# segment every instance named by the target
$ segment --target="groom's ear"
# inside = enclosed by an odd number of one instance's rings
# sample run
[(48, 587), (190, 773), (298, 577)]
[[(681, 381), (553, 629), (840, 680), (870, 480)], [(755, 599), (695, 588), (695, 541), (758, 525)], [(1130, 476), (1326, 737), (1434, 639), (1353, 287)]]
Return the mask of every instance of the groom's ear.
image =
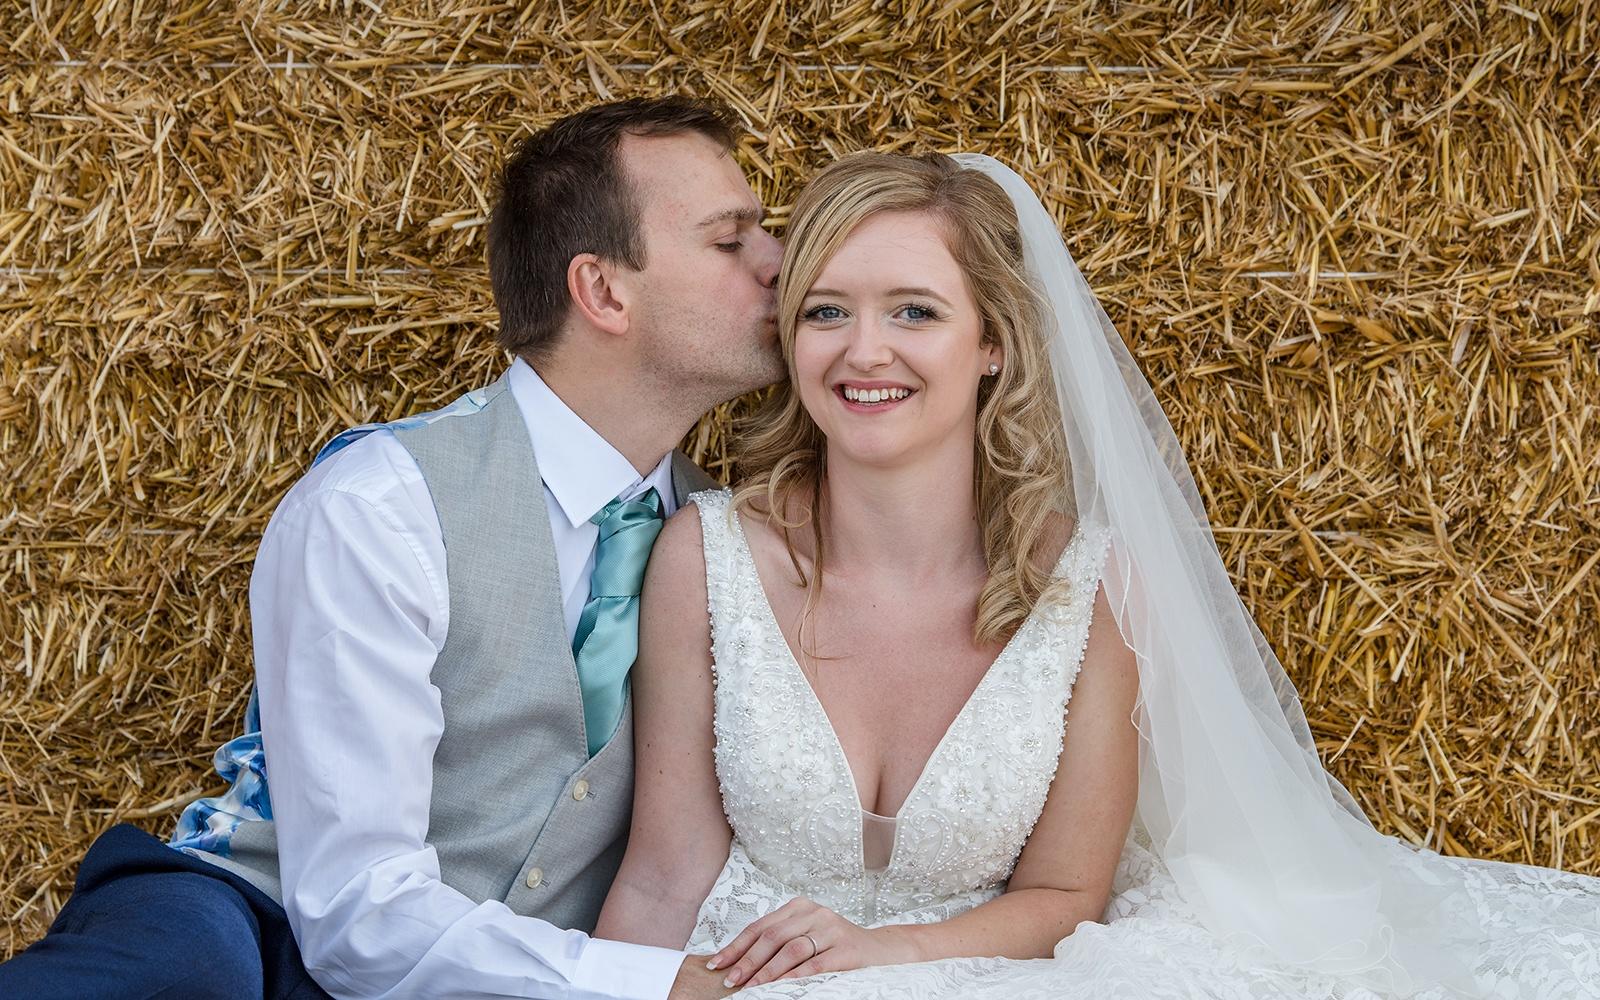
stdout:
[(619, 266), (613, 262), (604, 260), (591, 253), (584, 253), (571, 258), (567, 273), (567, 284), (572, 307), (585, 322), (610, 335), (619, 336), (626, 333), (629, 327), (629, 295), (624, 282), (619, 281)]

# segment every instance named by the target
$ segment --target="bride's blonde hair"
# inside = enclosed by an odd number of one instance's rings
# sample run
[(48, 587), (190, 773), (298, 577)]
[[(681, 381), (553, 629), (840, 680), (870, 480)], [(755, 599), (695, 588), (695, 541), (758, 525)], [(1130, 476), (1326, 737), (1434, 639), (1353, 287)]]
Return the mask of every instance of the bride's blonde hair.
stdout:
[[(911, 156), (864, 152), (847, 156), (826, 167), (805, 187), (792, 211), (777, 291), (780, 343), (791, 375), (736, 435), (736, 459), (742, 477), (733, 504), (766, 518), (781, 529), (791, 561), (808, 591), (808, 613), (820, 589), (824, 555), (821, 517), (826, 455), (823, 435), (804, 408), (792, 380), (796, 327), (802, 301), (833, 255), (862, 221), (880, 212), (925, 212), (937, 219), (981, 314), (983, 343), (1001, 345), (1005, 363), (997, 376), (983, 378), (978, 391), (973, 492), (989, 575), (978, 602), (974, 639), (981, 643), (1007, 639), (1026, 618), (1050, 582), (1050, 563), (1040, 564), (1041, 547), (1058, 538), (1048, 522), (1070, 502), (1067, 454), (1045, 339), (1046, 306), (1028, 278), (1015, 209), (1003, 189), (990, 178), (942, 154)], [(807, 526), (812, 530), (814, 574), (808, 579), (796, 553), (791, 532)]]

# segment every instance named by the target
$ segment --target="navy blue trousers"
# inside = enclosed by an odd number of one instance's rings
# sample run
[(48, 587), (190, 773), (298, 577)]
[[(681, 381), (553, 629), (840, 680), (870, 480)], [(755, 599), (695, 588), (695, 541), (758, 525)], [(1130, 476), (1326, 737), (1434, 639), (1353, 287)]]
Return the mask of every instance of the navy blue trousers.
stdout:
[(282, 907), (243, 879), (171, 848), (138, 828), (126, 824), (113, 827), (94, 841), (80, 868), (73, 893), (44, 938), (0, 966), (0, 997), (5, 1000), (139, 1000), (328, 1000), (328, 995), (306, 974)]

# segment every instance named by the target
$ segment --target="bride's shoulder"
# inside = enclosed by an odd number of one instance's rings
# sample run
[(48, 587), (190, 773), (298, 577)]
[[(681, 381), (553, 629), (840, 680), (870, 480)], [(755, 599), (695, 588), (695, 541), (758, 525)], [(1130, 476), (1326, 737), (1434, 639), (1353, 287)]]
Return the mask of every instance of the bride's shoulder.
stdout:
[(676, 513), (668, 518), (661, 537), (665, 540), (670, 532), (673, 536), (692, 535), (697, 546), (706, 522), (721, 517), (726, 517), (731, 507), (732, 491), (725, 487), (714, 487), (693, 492), (687, 495)]
[(1065, 570), (1064, 560), (1070, 547), (1076, 546), (1092, 564), (1098, 554), (1102, 558), (1110, 545), (1113, 535), (1110, 529), (1093, 519), (1081, 523), (1075, 516), (1061, 512), (1051, 512), (1037, 536), (1039, 540), (1031, 552), (1032, 563), (1045, 573), (1057, 573)]
[(708, 657), (710, 629), (706, 616), (708, 593), (706, 565), (702, 552), (701, 514), (695, 504), (684, 504), (662, 527), (651, 550), (645, 570), (639, 625), (639, 658), (633, 674), (642, 679), (665, 676), (680, 680), (698, 675), (709, 676)]
[[(697, 501), (683, 504), (672, 516), (667, 518), (651, 550), (646, 570), (647, 588), (650, 578), (669, 579), (677, 583), (697, 575), (703, 582), (704, 576), (703, 538), (702, 507)], [(691, 501), (715, 490), (690, 495)]]
[(726, 487), (713, 487), (689, 493), (682, 508), (722, 509), (728, 506), (733, 496), (733, 491)]
[(1046, 573), (1053, 573), (1075, 536), (1077, 521), (1072, 515), (1053, 510), (1047, 516), (1038, 535), (1038, 540), (1031, 553), (1031, 559), (1037, 568)]

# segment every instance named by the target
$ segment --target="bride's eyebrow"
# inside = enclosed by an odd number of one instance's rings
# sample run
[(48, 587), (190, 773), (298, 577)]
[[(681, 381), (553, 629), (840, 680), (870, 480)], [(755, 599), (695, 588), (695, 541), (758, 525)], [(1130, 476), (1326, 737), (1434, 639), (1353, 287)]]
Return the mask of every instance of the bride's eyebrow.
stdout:
[(929, 288), (917, 286), (913, 287), (903, 287), (892, 288), (887, 294), (892, 297), (905, 295), (912, 296), (918, 296), (935, 299), (948, 306), (952, 304), (946, 298)]
[[(952, 305), (945, 297), (930, 289), (918, 286), (914, 287), (905, 286), (891, 289), (885, 294), (890, 297), (905, 296), (918, 296), (934, 299), (948, 306)], [(847, 297), (847, 293), (832, 288), (812, 288), (806, 294), (805, 298), (822, 296), (839, 298)]]

